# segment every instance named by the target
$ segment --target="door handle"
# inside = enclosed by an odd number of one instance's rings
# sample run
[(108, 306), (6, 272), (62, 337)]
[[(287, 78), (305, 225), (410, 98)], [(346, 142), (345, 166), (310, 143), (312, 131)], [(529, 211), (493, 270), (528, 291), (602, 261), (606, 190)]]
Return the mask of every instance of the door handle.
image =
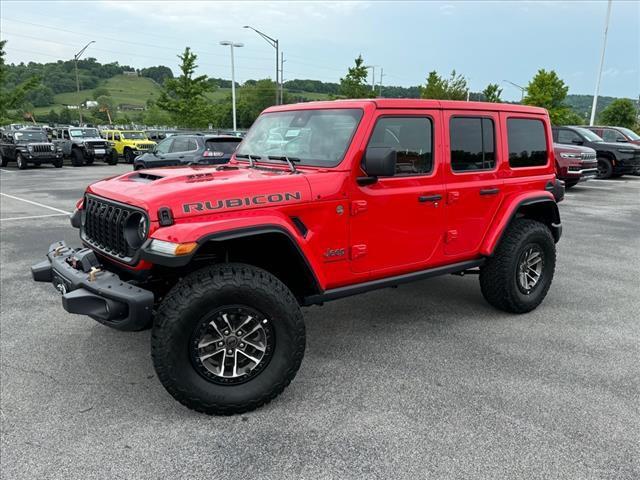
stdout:
[(436, 202), (441, 200), (442, 196), (438, 194), (434, 194), (436, 195), (423, 195), (418, 197), (418, 201), (422, 203), (429, 202)]
[(499, 193), (501, 189), (497, 188), (487, 188), (485, 189), (480, 189), (479, 193), (481, 194), (479, 195), (495, 195)]

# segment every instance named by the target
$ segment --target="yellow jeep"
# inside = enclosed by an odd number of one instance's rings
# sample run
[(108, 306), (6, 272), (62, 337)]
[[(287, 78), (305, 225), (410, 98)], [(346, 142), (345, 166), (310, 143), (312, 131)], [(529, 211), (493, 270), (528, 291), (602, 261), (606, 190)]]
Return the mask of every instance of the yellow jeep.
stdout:
[(137, 156), (151, 150), (155, 147), (156, 143), (148, 139), (143, 131), (126, 130), (104, 130), (101, 135), (113, 145), (113, 156), (123, 156), (127, 163), (132, 163)]

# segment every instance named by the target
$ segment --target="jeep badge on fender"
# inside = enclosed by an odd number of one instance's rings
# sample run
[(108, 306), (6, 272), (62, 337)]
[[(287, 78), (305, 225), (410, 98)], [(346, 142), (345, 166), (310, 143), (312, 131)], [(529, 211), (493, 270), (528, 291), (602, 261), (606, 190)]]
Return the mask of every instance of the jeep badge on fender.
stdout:
[(226, 166), (195, 165), (135, 171), (89, 185), (70, 219), (79, 232), (79, 246), (51, 243), (44, 260), (31, 268), (34, 280), (53, 283), (62, 295), (62, 305), (68, 312), (86, 315), (118, 331), (152, 328), (151, 353), (158, 378), (173, 397), (191, 409), (210, 414), (235, 414), (258, 408), (278, 396), (296, 375), (306, 350), (302, 307), (444, 274), (478, 272), (482, 296), (497, 309), (516, 314), (532, 311), (543, 301), (551, 285), (562, 228), (557, 203), (564, 195), (564, 185), (555, 178), (550, 121), (545, 109), (510, 104), (399, 99), (380, 99), (306, 103), (271, 107), (258, 118)]

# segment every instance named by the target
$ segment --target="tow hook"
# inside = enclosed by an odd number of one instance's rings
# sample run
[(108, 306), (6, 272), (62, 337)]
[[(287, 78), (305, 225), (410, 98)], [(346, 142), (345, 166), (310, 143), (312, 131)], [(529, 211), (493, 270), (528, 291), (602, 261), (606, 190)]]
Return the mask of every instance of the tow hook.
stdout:
[(100, 272), (102, 272), (102, 268), (101, 270), (100, 268), (95, 266), (91, 268), (91, 269), (88, 273), (88, 279), (90, 282), (94, 282), (96, 279), (96, 275)]

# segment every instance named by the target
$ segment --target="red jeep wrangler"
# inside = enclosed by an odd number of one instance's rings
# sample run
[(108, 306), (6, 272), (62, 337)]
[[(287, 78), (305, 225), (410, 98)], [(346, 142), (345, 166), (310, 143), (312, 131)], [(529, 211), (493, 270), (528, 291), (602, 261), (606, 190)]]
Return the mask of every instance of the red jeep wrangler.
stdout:
[(481, 292), (491, 305), (506, 312), (525, 313), (539, 306), (552, 283), (561, 224), (557, 204), (564, 192), (562, 183), (555, 178), (550, 120), (544, 109), (493, 103), (384, 99), (309, 103), (268, 108), (256, 121), (229, 164), (218, 166), (194, 166), (136, 171), (92, 184), (78, 203), (70, 223), (79, 230), (83, 248), (71, 248), (60, 242), (50, 245), (46, 260), (31, 267), (34, 280), (52, 282), (61, 293), (66, 311), (85, 315), (119, 330), (138, 330), (152, 325), (151, 348), (156, 375), (170, 393), (188, 407), (211, 414), (233, 414), (257, 408), (279, 395), (295, 376), (305, 351), (305, 330), (301, 307), (444, 274), (479, 273)]

